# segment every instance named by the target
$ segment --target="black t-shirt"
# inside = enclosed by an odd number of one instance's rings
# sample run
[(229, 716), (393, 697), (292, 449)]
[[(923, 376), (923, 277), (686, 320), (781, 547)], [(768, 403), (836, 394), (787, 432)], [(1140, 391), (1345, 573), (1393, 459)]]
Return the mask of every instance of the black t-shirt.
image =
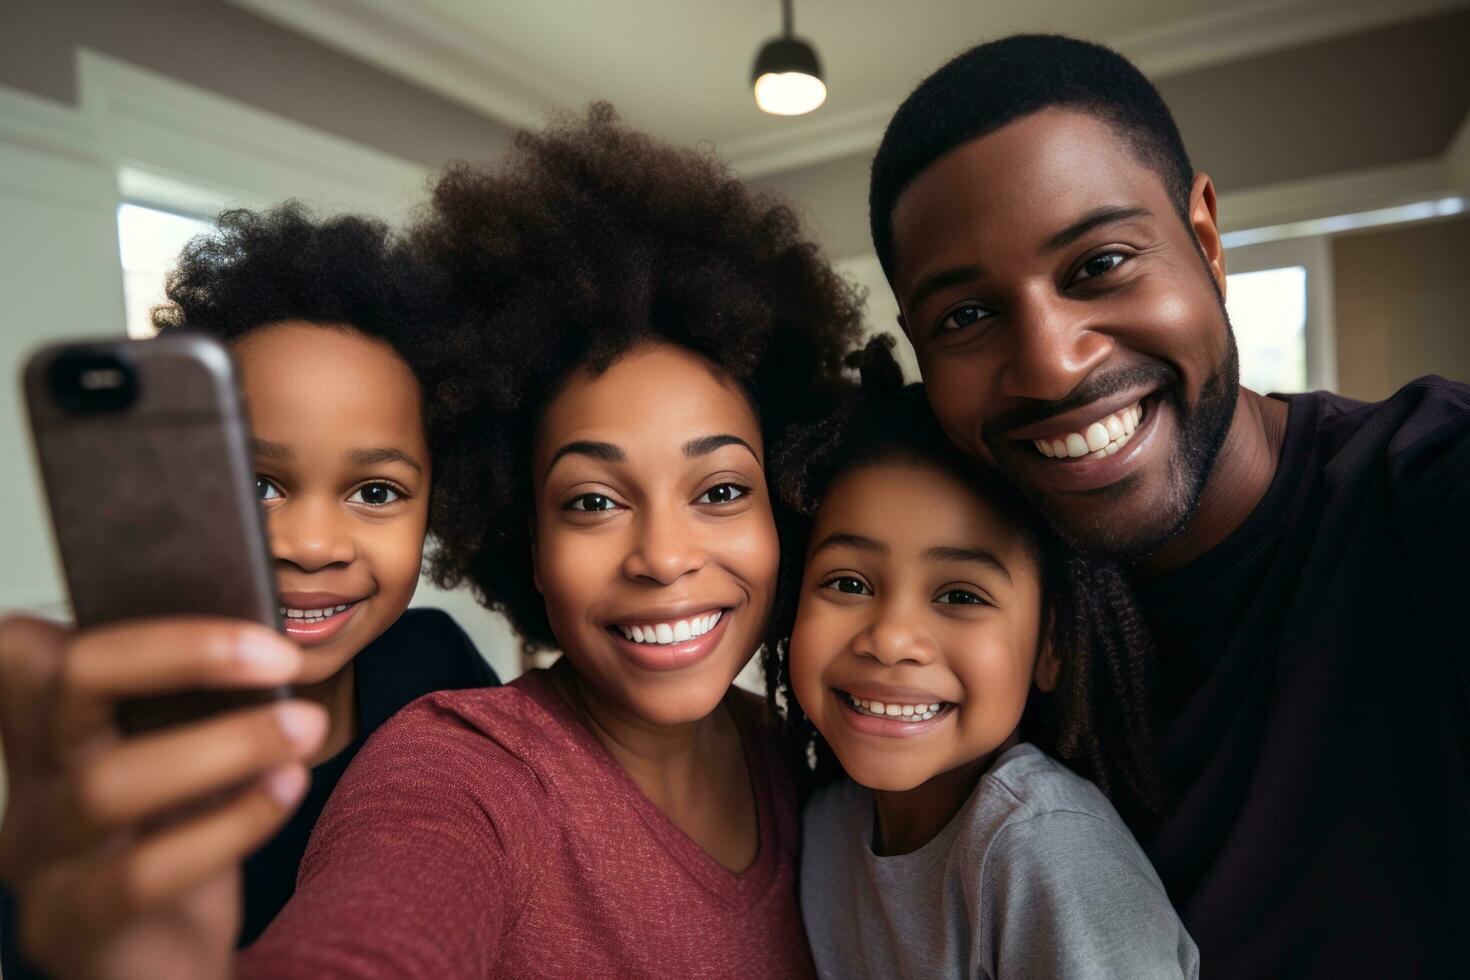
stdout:
[[(277, 835), (243, 864), (244, 907), (240, 946), (246, 945), (258, 937), (293, 894), (298, 868), (313, 827), (336, 784), (369, 735), (396, 712), (419, 697), (432, 692), (494, 685), (500, 682), (464, 631), (444, 611), (412, 608), (355, 657), (355, 696), (359, 735), (350, 746), (312, 769), (310, 788), (297, 811)], [(0, 890), (0, 966), (5, 980), (25, 980), (42, 976), (20, 959), (15, 931), (13, 903), (8, 893)]]
[(1137, 584), (1160, 649), (1163, 697), (1162, 763), (1174, 800), (1157, 826), (1137, 830), (1200, 950), (1203, 975), (1211, 977), (1470, 976), (1470, 805), (1470, 467), (1470, 386), (1428, 377), (1411, 383), (1386, 402), (1367, 405), (1322, 392), (1292, 396), (1281, 461), (1266, 495), (1244, 524), (1212, 552), (1172, 574)]

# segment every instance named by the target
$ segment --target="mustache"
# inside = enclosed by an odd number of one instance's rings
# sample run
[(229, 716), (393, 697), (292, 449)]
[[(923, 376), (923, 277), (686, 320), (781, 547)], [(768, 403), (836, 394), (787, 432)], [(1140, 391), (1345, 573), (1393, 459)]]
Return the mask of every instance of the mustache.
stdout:
[(1062, 399), (1050, 402), (1034, 401), (1022, 405), (992, 420), (984, 429), (984, 440), (1005, 438), (1006, 433), (1027, 426), (1032, 425), (1123, 391), (1144, 387), (1175, 388), (1180, 382), (1179, 374), (1166, 365), (1156, 363), (1132, 365), (1113, 371), (1088, 376)]

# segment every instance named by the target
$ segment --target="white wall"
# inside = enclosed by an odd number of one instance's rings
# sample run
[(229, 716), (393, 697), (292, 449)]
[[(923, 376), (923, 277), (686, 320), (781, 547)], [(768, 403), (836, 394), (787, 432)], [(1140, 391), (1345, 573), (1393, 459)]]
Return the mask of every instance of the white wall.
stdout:
[[(117, 245), (116, 208), (125, 200), (205, 215), (231, 205), (261, 207), (294, 196), (323, 211), (366, 211), (398, 222), (425, 194), (428, 169), (84, 50), (78, 55), (80, 105), (73, 108), (0, 87), (0, 407), (0, 452), (14, 463), (0, 472), (0, 542), (0, 609), (29, 609), (65, 616), (65, 593), (51, 545), (47, 518), (26, 430), (18, 376), (27, 352), (43, 342), (81, 335), (124, 333), (122, 274)], [(414, 603), (449, 608), (504, 678), (517, 674), (519, 661), (513, 638), (504, 620), (477, 607), (467, 594), (446, 595), (425, 583)]]

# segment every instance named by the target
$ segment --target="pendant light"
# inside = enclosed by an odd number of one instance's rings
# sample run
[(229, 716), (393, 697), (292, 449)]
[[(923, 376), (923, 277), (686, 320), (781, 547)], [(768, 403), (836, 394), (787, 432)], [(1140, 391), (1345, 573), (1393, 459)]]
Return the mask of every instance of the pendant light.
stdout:
[(792, 116), (810, 112), (823, 105), (827, 94), (817, 54), (811, 45), (793, 34), (792, 0), (782, 0), (783, 34), (765, 43), (759, 51), (752, 70), (752, 81), (756, 105), (769, 114)]

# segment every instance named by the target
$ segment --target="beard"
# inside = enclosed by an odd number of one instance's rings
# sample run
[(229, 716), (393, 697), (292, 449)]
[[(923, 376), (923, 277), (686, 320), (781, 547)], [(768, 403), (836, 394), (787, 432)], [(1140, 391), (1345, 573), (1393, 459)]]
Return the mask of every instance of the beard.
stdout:
[(1152, 518), (1146, 524), (1124, 527), (1105, 521), (1096, 521), (1079, 536), (1078, 529), (1056, 529), (1076, 547), (1107, 556), (1124, 563), (1134, 563), (1150, 555), (1182, 532), (1196, 515), (1202, 494), (1233, 420), (1239, 390), (1239, 367), (1238, 348), (1226, 317), (1227, 345), (1224, 357), (1207, 378), (1194, 405), (1190, 404), (1181, 378), (1163, 388), (1160, 399), (1169, 402), (1180, 424), (1171, 458), (1168, 490), (1158, 502)]
[[(1045, 518), (1055, 533), (1073, 549), (1130, 564), (1148, 556), (1184, 530), (1196, 513), (1205, 486), (1233, 420), (1239, 389), (1239, 351), (1222, 301), (1220, 308), (1228, 341), (1223, 356), (1206, 379), (1195, 402), (1191, 404), (1183, 377), (1163, 363), (1136, 366), (1094, 380), (1070, 394), (1063, 404), (1030, 407), (1008, 418), (1000, 431), (1093, 401), (1140, 384), (1157, 384), (1159, 403), (1168, 403), (1179, 423), (1169, 463), (1167, 488), (1150, 509), (1148, 519), (1127, 526), (1104, 515), (1081, 521), (1068, 519), (1023, 481), (1013, 479)], [(1133, 480), (1127, 479), (1098, 493), (1104, 498), (1122, 499), (1137, 491)]]

